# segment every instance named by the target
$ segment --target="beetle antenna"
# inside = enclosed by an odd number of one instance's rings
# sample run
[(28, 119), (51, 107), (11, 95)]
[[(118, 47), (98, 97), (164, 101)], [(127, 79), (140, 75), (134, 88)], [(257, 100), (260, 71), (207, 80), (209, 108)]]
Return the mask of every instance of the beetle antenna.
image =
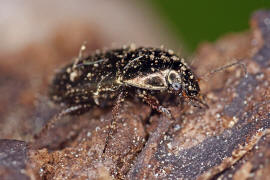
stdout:
[(222, 66), (207, 73), (203, 75), (201, 79), (205, 81), (208, 81), (209, 76), (210, 76), (218, 72), (223, 71), (228, 68), (232, 67), (233, 66), (241, 66), (241, 67), (243, 70), (245, 78), (248, 76), (246, 65), (246, 64), (243, 63), (239, 61), (234, 61), (236, 62), (233, 62), (229, 64)]
[(137, 57), (129, 62), (127, 65), (125, 65), (124, 69), (128, 69), (131, 64), (143, 57), (144, 56), (141, 56)]

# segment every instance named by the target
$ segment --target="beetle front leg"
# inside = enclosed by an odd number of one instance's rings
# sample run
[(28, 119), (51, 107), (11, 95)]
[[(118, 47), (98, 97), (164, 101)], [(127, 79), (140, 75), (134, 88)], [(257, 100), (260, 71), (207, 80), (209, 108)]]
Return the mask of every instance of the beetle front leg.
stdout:
[(173, 119), (173, 117), (170, 111), (170, 110), (165, 107), (161, 105), (157, 98), (153, 96), (146, 93), (137, 92), (139, 93), (137, 93), (138, 97), (139, 97), (145, 102), (149, 105), (150, 105), (152, 109), (154, 109), (159, 112), (165, 114), (168, 118)]

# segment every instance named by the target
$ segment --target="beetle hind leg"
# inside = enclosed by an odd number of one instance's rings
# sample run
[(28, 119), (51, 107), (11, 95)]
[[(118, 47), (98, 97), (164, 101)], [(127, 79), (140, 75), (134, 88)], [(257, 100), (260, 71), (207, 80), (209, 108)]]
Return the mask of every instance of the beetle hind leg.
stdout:
[(63, 117), (67, 115), (72, 114), (89, 107), (89, 105), (75, 105), (77, 106), (72, 106), (68, 108), (64, 109), (51, 118), (41, 130), (39, 133), (34, 136), (35, 139), (39, 139), (45, 135), (48, 131), (49, 130), (54, 127), (55, 123), (61, 119)]

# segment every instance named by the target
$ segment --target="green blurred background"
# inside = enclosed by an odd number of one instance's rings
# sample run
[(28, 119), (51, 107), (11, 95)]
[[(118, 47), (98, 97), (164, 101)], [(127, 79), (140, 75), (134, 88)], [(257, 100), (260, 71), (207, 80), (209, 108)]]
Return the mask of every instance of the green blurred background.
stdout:
[(208, 41), (210, 42), (215, 40), (224, 34), (235, 32), (246, 31), (249, 27), (249, 19), (252, 14), (255, 10), (262, 9), (266, 9), (270, 8), (270, 0), (205, 0), (201, 1), (176, 0), (150, 0), (151, 6), (155, 6), (154, 7), (169, 27), (175, 34), (177, 38), (183, 42), (187, 51), (190, 52), (194, 51), (200, 42)]

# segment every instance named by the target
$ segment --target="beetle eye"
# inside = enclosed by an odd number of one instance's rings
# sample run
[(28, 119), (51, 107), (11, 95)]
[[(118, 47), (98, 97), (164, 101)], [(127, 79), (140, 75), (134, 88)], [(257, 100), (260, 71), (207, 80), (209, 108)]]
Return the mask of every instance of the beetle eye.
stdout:
[(169, 78), (170, 81), (174, 81), (175, 77), (176, 79), (176, 74), (174, 73), (170, 73)]
[(169, 83), (169, 84), (173, 84), (174, 82), (178, 82), (178, 84), (180, 80), (181, 81), (178, 73), (174, 70), (170, 70), (168, 77), (167, 75), (167, 79)]
[(173, 82), (175, 83), (172, 83), (172, 86), (174, 90), (180, 90), (181, 86), (181, 84), (177, 82)]

